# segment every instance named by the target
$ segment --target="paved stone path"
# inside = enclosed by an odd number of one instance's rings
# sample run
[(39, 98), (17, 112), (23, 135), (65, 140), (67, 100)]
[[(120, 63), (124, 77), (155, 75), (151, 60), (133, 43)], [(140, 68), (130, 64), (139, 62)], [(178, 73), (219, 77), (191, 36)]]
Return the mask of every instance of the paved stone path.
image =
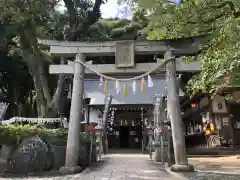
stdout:
[(94, 167), (88, 171), (91, 173), (84, 175), (84, 180), (119, 180), (172, 180), (174, 179), (172, 175), (165, 171), (165, 168), (160, 165), (158, 165), (149, 160), (149, 156), (148, 155), (136, 154), (111, 154), (113, 155), (108, 155), (99, 167)]
[(240, 176), (238, 175), (217, 174), (211, 173), (196, 172), (192, 173), (178, 174), (179, 176), (174, 176), (166, 171), (164, 167), (154, 162), (149, 160), (149, 156), (140, 154), (112, 154), (107, 156), (100, 162), (96, 163), (82, 173), (78, 174), (70, 175), (59, 175), (59, 173), (48, 173), (44, 176), (27, 176), (21, 177), (17, 176), (13, 177), (2, 177), (0, 174), (0, 180), (61, 180), (180, 180), (184, 177), (186, 177), (182, 179), (195, 180), (240, 180)]
[(54, 176), (36, 177), (25, 177), (27, 176), (21, 178), (17, 177), (12, 177), (0, 178), (0, 180), (7, 179), (12, 179), (17, 180), (21, 179), (28, 180), (82, 180), (175, 180), (169, 173), (165, 171), (165, 168), (160, 165), (158, 165), (149, 160), (149, 156), (140, 154), (112, 154), (105, 157), (99, 162), (95, 164), (91, 167), (79, 174), (63, 176), (58, 175)]

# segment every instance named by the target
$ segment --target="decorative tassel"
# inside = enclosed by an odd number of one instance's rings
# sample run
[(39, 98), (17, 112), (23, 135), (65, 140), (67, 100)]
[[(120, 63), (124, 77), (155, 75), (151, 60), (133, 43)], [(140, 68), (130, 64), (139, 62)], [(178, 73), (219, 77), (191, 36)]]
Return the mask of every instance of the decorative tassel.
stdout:
[(148, 87), (153, 87), (154, 84), (153, 83), (152, 79), (150, 75), (148, 75)]
[(119, 95), (120, 95), (121, 91), (120, 85), (118, 80), (116, 80), (116, 94)]
[(99, 87), (101, 87), (102, 86), (104, 81), (103, 76), (101, 76), (100, 79)]
[(136, 81), (133, 81), (132, 86), (133, 94), (136, 94), (137, 87), (136, 86)]
[(123, 96), (127, 96), (127, 86), (128, 85), (124, 84), (123, 89)]
[(106, 79), (104, 83), (104, 93), (107, 93), (108, 91), (108, 80)]
[(146, 84), (144, 78), (142, 78), (141, 85), (141, 90), (142, 92), (146, 90), (146, 86), (145, 88)]

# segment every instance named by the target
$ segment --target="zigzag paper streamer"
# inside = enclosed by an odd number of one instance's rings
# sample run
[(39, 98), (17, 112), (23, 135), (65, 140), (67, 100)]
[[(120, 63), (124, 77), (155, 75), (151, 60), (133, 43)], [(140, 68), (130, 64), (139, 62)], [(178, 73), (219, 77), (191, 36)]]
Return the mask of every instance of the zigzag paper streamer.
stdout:
[(136, 81), (133, 81), (132, 86), (133, 94), (136, 94), (137, 87), (136, 86)]
[(142, 92), (146, 90), (146, 86), (145, 88), (146, 84), (144, 78), (142, 78), (141, 85), (141, 90)]
[(104, 81), (103, 76), (101, 76), (100, 79), (99, 87), (101, 87), (103, 85)]
[(123, 96), (127, 96), (127, 86), (128, 85), (124, 84), (123, 89)]
[(104, 93), (107, 93), (108, 91), (108, 80), (106, 79), (104, 83)]
[(121, 91), (121, 88), (118, 80), (116, 80), (116, 94), (119, 95), (120, 95)]
[(148, 87), (153, 87), (154, 84), (153, 83), (152, 79), (150, 75), (148, 75)]

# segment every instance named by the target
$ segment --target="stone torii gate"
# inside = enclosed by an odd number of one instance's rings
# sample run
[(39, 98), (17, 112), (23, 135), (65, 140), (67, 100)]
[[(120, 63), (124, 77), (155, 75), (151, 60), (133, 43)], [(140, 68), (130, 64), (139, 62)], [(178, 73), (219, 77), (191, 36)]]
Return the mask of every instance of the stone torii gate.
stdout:
[(74, 62), (67, 65), (51, 65), (48, 71), (52, 74), (74, 74), (71, 104), (70, 117), (66, 153), (65, 166), (60, 168), (60, 172), (64, 173), (77, 172), (81, 171), (81, 167), (78, 166), (79, 142), (80, 123), (82, 118), (81, 114), (83, 107), (84, 85), (84, 74), (95, 74), (84, 67), (83, 63), (86, 63), (86, 57), (97, 56), (115, 56), (115, 64), (89, 64), (88, 67), (90, 67), (98, 72), (105, 74), (128, 73), (144, 73), (156, 67), (162, 61), (160, 60), (156, 63), (135, 63), (134, 55), (140, 55), (145, 54), (157, 55), (161, 54), (164, 55), (164, 59), (170, 59), (166, 64), (165, 68), (159, 68), (156, 72), (166, 72), (167, 88), (167, 105), (172, 126), (172, 134), (173, 138), (176, 164), (172, 166), (172, 169), (176, 171), (189, 171), (193, 170), (193, 166), (189, 165), (186, 155), (185, 140), (181, 126), (181, 118), (180, 105), (177, 87), (176, 71), (187, 72), (192, 72), (200, 70), (199, 62), (185, 63), (178, 58), (174, 58), (171, 56), (179, 56), (192, 55), (198, 52), (201, 38), (196, 37), (196, 38), (183, 39), (170, 41), (171, 40), (161, 41), (118, 41), (96, 42), (75, 42), (46, 40), (39, 40), (39, 44), (49, 45), (51, 54), (68, 57), (72, 56), (76, 57)]

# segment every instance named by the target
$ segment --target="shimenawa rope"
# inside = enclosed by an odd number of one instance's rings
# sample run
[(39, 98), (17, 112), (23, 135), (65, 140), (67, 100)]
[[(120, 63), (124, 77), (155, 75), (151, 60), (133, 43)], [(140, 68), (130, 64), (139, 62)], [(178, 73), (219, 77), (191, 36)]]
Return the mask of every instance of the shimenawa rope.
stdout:
[(122, 79), (111, 77), (98, 72), (92, 68), (90, 67), (86, 64), (80, 61), (75, 61), (75, 63), (77, 63), (81, 64), (86, 68), (87, 68), (98, 75), (106, 79), (122, 82), (125, 81), (131, 81), (135, 80), (140, 79), (150, 74), (155, 71), (156, 71), (156, 69), (163, 67), (167, 62), (174, 59), (174, 57), (172, 57), (163, 61), (155, 67), (149, 71), (145, 73), (138, 76), (132, 77), (133, 78)]

